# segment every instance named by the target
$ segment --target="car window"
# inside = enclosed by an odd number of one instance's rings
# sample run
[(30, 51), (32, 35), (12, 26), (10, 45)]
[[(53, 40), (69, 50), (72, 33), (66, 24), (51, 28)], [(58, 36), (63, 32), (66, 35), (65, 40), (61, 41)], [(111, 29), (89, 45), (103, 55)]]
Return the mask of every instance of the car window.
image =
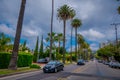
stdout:
[(55, 66), (56, 62), (57, 61), (51, 61), (47, 64), (52, 65), (54, 64)]

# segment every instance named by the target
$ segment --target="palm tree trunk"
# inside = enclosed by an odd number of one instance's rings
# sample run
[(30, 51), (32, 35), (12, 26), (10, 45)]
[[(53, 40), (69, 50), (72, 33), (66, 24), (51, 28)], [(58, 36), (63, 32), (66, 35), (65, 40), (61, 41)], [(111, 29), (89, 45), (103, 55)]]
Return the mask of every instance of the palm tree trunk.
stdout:
[(77, 28), (75, 28), (75, 34), (76, 38), (75, 36), (76, 40), (76, 44), (75, 49), (76, 57), (76, 61), (78, 61), (78, 57), (77, 48)]
[(21, 34), (22, 26), (24, 15), (25, 8), (26, 0), (22, 0), (20, 11), (18, 20), (16, 32), (15, 39), (14, 43), (13, 50), (11, 58), (8, 69), (15, 70), (17, 69), (17, 63), (18, 55), (19, 43)]
[(63, 31), (64, 35), (63, 36), (63, 63), (65, 63), (65, 36), (66, 24), (66, 20), (63, 20), (64, 26)]
[(71, 55), (70, 53), (71, 60), (70, 58), (71, 61), (70, 62), (72, 63), (72, 35), (73, 27), (71, 27)]
[(53, 25), (53, 21), (54, 9), (54, 0), (52, 0), (52, 9), (51, 22), (51, 28), (50, 41), (50, 54), (49, 57), (51, 61), (52, 51), (52, 37)]

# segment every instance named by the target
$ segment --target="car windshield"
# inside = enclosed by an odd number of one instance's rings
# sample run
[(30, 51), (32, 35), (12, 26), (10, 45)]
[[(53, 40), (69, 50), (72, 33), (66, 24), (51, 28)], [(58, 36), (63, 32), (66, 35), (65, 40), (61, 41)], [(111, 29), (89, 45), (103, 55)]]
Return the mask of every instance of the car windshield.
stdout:
[(51, 61), (47, 64), (50, 65), (55, 65), (56, 63), (56, 61)]
[(79, 62), (83, 62), (83, 60), (78, 60)]

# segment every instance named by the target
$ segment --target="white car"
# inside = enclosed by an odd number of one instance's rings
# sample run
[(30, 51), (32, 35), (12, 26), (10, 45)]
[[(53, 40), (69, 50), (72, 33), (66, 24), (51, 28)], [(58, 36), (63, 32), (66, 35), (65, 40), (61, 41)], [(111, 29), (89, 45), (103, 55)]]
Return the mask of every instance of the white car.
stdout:
[(109, 61), (109, 66), (113, 68), (120, 68), (120, 63), (116, 61), (111, 61), (110, 63)]

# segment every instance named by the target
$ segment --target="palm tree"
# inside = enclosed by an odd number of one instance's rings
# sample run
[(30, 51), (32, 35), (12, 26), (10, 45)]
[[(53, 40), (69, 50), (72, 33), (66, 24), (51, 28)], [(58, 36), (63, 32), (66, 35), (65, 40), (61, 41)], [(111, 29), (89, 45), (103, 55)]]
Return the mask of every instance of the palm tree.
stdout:
[[(72, 62), (72, 37), (73, 27), (71, 27), (71, 48), (70, 59), (71, 64)], [(72, 20), (76, 14), (75, 11), (73, 14), (71, 9), (70, 19)]]
[[(64, 5), (60, 7), (57, 11), (57, 18), (58, 16), (59, 20), (63, 20), (63, 27), (64, 25), (63, 31), (64, 35), (63, 33), (63, 49), (65, 50), (65, 41), (66, 27), (66, 21), (70, 19), (71, 19), (71, 15), (74, 14), (75, 14), (74, 8), (73, 10), (71, 7), (70, 7), (66, 5)], [(65, 52), (64, 50), (63, 53), (63, 63), (65, 63)]]
[(50, 40), (50, 52), (49, 57), (51, 61), (52, 49), (52, 37), (53, 25), (53, 21), (54, 9), (54, 0), (52, 0), (52, 8), (51, 21), (51, 27)]
[(55, 36), (56, 40), (57, 42), (58, 40), (58, 54), (60, 51), (60, 42), (63, 41), (63, 34), (62, 33), (58, 33), (56, 37)]
[(11, 58), (8, 69), (15, 70), (17, 69), (17, 61), (18, 55), (19, 43), (21, 34), (22, 26), (24, 15), (25, 8), (26, 0), (22, 0), (21, 5), (19, 16), (19, 17), (17, 25), (16, 34), (14, 43), (13, 50)]
[(77, 19), (73, 19), (71, 23), (71, 24), (75, 29), (75, 36), (76, 44), (75, 48), (76, 58), (76, 62), (78, 60), (77, 47), (77, 28), (81, 26), (82, 25), (81, 20), (76, 18)]
[(81, 56), (80, 53), (81, 47), (79, 46), (83, 45), (84, 41), (85, 41), (83, 36), (80, 34), (78, 34), (77, 37), (78, 37), (77, 40), (78, 46), (78, 50), (79, 54), (77, 55)]

